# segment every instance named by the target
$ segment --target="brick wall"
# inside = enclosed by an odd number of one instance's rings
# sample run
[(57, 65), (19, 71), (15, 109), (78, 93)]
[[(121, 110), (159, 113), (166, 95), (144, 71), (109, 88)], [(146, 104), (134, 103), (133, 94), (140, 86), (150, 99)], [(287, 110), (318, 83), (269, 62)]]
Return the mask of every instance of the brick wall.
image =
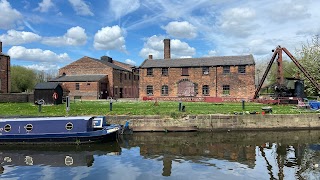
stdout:
[(10, 79), (10, 57), (2, 54), (1, 53), (0, 51), (0, 93), (9, 93), (11, 88)]
[[(120, 94), (119, 92), (121, 87), (122, 93), (122, 97), (125, 98), (138, 97), (138, 89), (139, 81), (133, 79), (133, 72), (130, 72), (131, 68), (122, 63), (117, 63), (119, 62), (113, 60), (113, 63), (122, 67), (129, 70), (128, 71), (118, 70), (108, 66), (98, 61), (92, 59), (88, 57), (84, 57), (64, 67), (59, 70), (59, 75), (62, 75), (64, 73), (67, 75), (74, 75), (97, 74), (104, 74), (108, 76), (107, 83), (107, 91), (109, 92), (109, 96), (117, 98), (120, 98)], [(64, 83), (66, 88), (70, 91), (70, 95), (77, 94), (81, 94), (86, 95), (91, 98), (98, 97), (99, 91), (99, 85), (97, 82), (96, 87), (85, 85), (88, 83), (84, 83), (83, 87), (84, 89), (80, 91), (75, 91), (75, 82), (73, 83)], [(120, 83), (120, 74), (122, 74), (122, 80)], [(130, 74), (130, 79), (128, 78)], [(125, 80), (125, 76), (127, 77)]]
[[(73, 98), (75, 96), (81, 96), (83, 100), (84, 99), (90, 100), (99, 99), (100, 96), (99, 91), (99, 82), (65, 82), (61, 85), (70, 91), (69, 96), (69, 97)], [(79, 83), (79, 90), (76, 90), (76, 83)]]
[(0, 101), (1, 103), (8, 102), (17, 102), (21, 103), (26, 102), (31, 102), (33, 103), (34, 98), (34, 94), (28, 94), (16, 93), (18, 94), (12, 93), (1, 93), (0, 96)]
[[(255, 90), (254, 81), (255, 73), (255, 69), (254, 65), (247, 65), (245, 74), (238, 74), (238, 66), (230, 66), (230, 74), (223, 74), (223, 67), (209, 67), (209, 74), (204, 75), (202, 71), (202, 67), (189, 68), (188, 70), (189, 76), (181, 76), (182, 72), (181, 68), (168, 68), (168, 76), (162, 76), (162, 68), (153, 68), (153, 76), (147, 76), (147, 69), (140, 69), (140, 98), (147, 96), (146, 89), (148, 85), (153, 85), (153, 97), (157, 97), (161, 96), (161, 89), (162, 85), (168, 85), (169, 92), (168, 97), (177, 97), (178, 89), (178, 82), (184, 79), (196, 84), (198, 89), (198, 93), (195, 97), (203, 97), (202, 90), (203, 85), (209, 85), (209, 94), (204, 97), (211, 97), (240, 98), (246, 98), (244, 99), (252, 98)], [(223, 85), (230, 85), (230, 95), (223, 95)]]

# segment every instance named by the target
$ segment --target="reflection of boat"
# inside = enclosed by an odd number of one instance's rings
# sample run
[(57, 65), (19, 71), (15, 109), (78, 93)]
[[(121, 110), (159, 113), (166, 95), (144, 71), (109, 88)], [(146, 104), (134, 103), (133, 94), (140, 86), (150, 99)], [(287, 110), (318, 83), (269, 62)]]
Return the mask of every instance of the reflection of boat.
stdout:
[(54, 117), (20, 118), (12, 118), (0, 119), (0, 144), (4, 144), (17, 143), (21, 144), (32, 143), (69, 143), (73, 144), (90, 143), (100, 141), (105, 141), (109, 139), (114, 140), (117, 136), (121, 127), (120, 125), (107, 125), (106, 122), (105, 117), (100, 117), (85, 116), (81, 117)]
[(83, 145), (69, 145), (41, 146), (43, 145), (36, 146), (28, 145), (30, 146), (22, 145), (15, 146), (11, 145), (0, 146), (0, 162), (1, 166), (10, 165), (21, 166), (44, 165), (52, 166), (57, 167), (64, 167), (69, 166), (73, 167), (78, 166), (91, 166), (94, 161), (94, 155), (121, 155), (121, 148), (117, 142), (110, 143)]

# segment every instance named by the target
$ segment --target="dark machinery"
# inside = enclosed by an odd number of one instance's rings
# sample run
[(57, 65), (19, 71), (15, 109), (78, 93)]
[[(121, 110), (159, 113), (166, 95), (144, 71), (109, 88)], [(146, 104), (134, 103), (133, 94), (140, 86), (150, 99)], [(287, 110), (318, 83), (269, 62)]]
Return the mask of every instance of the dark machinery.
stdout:
[(268, 74), (275, 59), (277, 59), (277, 79), (276, 83), (274, 87), (275, 92), (275, 96), (278, 98), (285, 97), (289, 97), (294, 95), (297, 97), (301, 97), (303, 93), (303, 83), (304, 82), (299, 79), (291, 78), (287, 78), (287, 80), (296, 80), (296, 81), (294, 85), (295, 89), (295, 92), (291, 92), (289, 88), (284, 83), (284, 78), (282, 56), (282, 52), (285, 52), (299, 69), (316, 88), (320, 91), (320, 87), (318, 83), (316, 81), (309, 73), (293, 56), (286, 48), (278, 46), (275, 50), (273, 50), (274, 53), (261, 80), (255, 92), (253, 99), (256, 99), (260, 90)]

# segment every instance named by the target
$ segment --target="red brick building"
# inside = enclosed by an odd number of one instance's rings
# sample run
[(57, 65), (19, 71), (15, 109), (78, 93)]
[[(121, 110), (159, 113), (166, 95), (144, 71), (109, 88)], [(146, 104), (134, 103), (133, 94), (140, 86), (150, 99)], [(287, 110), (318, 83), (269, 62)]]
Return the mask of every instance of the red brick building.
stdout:
[(11, 86), (10, 82), (10, 56), (6, 55), (2, 53), (2, 43), (0, 40), (0, 93), (10, 93)]
[(217, 99), (234, 100), (249, 99), (253, 97), (255, 89), (255, 63), (252, 55), (234, 56), (207, 57), (199, 58), (170, 59), (170, 40), (166, 39), (164, 42), (164, 55), (165, 59), (152, 59), (152, 55), (140, 65), (140, 80), (139, 84), (140, 89), (139, 94), (140, 99), (154, 99), (152, 98), (174, 100), (186, 98), (202, 101), (201, 100), (213, 101)]
[(54, 82), (61, 82), (64, 89), (69, 91), (69, 96), (73, 97), (76, 96), (81, 96), (82, 99), (106, 99), (110, 97), (115, 98), (138, 98), (139, 96), (138, 87), (139, 83), (139, 76), (138, 72), (134, 66), (113, 60), (113, 59), (107, 56), (100, 57), (102, 59), (97, 59), (86, 56), (60, 69), (59, 70), (59, 77), (49, 81)]

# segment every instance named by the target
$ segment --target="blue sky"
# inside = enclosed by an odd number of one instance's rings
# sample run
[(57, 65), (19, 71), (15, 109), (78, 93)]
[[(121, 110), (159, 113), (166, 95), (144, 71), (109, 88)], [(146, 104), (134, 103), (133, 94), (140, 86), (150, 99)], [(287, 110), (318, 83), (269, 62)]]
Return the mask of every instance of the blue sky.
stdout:
[(163, 58), (163, 38), (171, 38), (171, 53), (173, 58), (253, 54), (257, 61), (269, 61), (272, 54), (271, 50), (278, 45), (284, 46), (292, 52), (300, 48), (302, 43), (306, 43), (312, 36), (320, 33), (320, 26), (319, 22), (320, 16), (320, 1), (304, 0), (286, 0), (280, 1), (258, 0), (146, 0), (0, 0), (0, 39), (3, 43), (3, 52), (11, 56), (11, 64), (24, 66), (41, 70), (56, 70), (84, 56), (99, 58), (104, 55), (109, 56), (116, 60), (139, 66), (151, 53), (156, 58)]

